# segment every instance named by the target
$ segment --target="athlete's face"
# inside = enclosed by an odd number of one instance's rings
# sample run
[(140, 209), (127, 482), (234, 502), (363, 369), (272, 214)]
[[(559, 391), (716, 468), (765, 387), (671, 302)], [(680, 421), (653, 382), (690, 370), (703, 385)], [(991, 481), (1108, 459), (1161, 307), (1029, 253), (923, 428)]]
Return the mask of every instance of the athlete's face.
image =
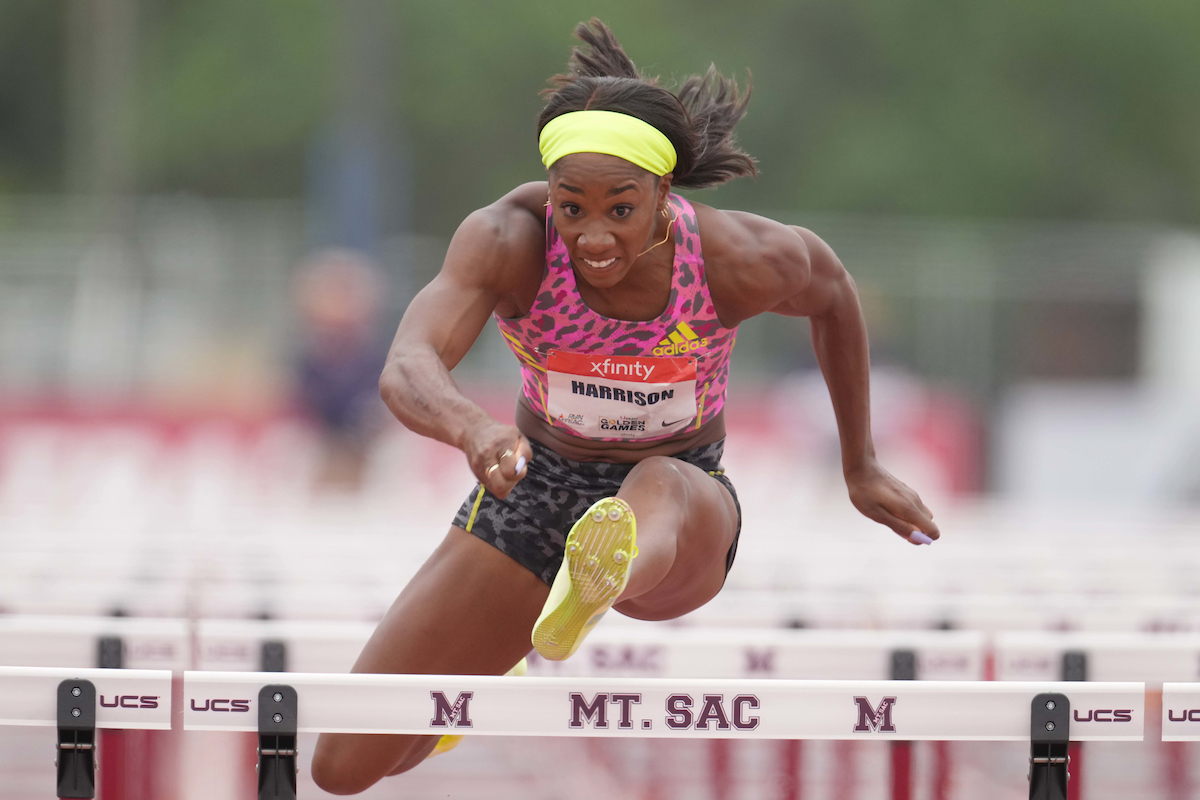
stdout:
[[(579, 274), (590, 284), (598, 288), (608, 288), (620, 282), (634, 266), (638, 256), (664, 238), (669, 223), (659, 210), (666, 207), (671, 175), (659, 177), (620, 158), (602, 154), (578, 153), (561, 158), (551, 169), (549, 181), (554, 223)], [(653, 251), (646, 257), (657, 257)]]

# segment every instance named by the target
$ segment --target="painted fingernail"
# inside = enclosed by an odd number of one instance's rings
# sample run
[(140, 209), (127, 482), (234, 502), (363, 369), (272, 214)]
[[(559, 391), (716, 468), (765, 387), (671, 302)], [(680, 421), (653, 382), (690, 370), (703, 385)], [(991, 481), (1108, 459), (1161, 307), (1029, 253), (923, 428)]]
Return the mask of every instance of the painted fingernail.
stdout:
[(909, 540), (914, 543), (922, 545), (930, 545), (933, 540), (925, 534), (919, 531), (913, 531), (909, 536)]
[(516, 465), (516, 471), (517, 475), (521, 474), (525, 468), (527, 462), (525, 456), (519, 456)]

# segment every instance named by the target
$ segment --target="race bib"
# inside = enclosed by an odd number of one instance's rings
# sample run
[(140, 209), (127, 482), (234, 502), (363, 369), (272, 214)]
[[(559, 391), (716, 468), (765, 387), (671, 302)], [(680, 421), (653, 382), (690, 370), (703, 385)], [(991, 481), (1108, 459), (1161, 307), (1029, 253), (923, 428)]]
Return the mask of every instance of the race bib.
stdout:
[(547, 359), (548, 389), (547, 409), (551, 418), (581, 436), (598, 439), (626, 438), (635, 439), (666, 436), (686, 428), (696, 418), (696, 359), (691, 357), (655, 357), (590, 355), (551, 351)]

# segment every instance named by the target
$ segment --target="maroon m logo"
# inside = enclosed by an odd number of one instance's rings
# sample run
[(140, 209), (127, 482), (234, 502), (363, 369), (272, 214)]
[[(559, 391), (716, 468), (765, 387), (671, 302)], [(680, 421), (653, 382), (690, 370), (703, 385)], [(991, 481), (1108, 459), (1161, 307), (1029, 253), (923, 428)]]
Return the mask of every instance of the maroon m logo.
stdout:
[(872, 707), (867, 697), (855, 697), (854, 699), (857, 709), (858, 717), (854, 732), (885, 732), (892, 733), (896, 731), (895, 727), (892, 721), (892, 709), (896, 703), (896, 697), (885, 697), (877, 707)]
[(434, 716), (429, 726), (440, 728), (450, 727), (469, 728), (473, 727), (469, 714), (469, 702), (473, 696), (473, 692), (460, 692), (453, 704), (449, 703), (445, 693), (436, 691), (430, 693), (435, 705)]
[(775, 670), (774, 657), (775, 659), (775, 651), (771, 649), (758, 650), (749, 646), (744, 652), (746, 660), (746, 672), (753, 674), (758, 673), (773, 673)]

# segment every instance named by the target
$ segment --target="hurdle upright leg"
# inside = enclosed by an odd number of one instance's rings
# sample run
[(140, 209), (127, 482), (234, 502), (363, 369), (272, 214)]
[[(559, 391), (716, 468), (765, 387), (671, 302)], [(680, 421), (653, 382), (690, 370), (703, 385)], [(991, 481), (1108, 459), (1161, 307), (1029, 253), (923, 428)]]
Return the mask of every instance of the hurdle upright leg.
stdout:
[[(1084, 749), (1082, 743), (1072, 742), (1068, 749), (1068, 771), (1067, 800), (1082, 800), (1083, 794)], [(1063, 654), (1062, 667), (1062, 680), (1074, 682), (1088, 680), (1088, 665), (1087, 654), (1081, 651), (1069, 651)]]
[(785, 739), (779, 743), (780, 760), (781, 758), (780, 800), (802, 800), (802, 774), (801, 761), (803, 752), (801, 740)]
[[(891, 780), (891, 800), (911, 800), (912, 790), (912, 767), (913, 751), (911, 742), (897, 741), (890, 744)], [(891, 655), (891, 680), (916, 680), (916, 653), (911, 650), (896, 650)]]

